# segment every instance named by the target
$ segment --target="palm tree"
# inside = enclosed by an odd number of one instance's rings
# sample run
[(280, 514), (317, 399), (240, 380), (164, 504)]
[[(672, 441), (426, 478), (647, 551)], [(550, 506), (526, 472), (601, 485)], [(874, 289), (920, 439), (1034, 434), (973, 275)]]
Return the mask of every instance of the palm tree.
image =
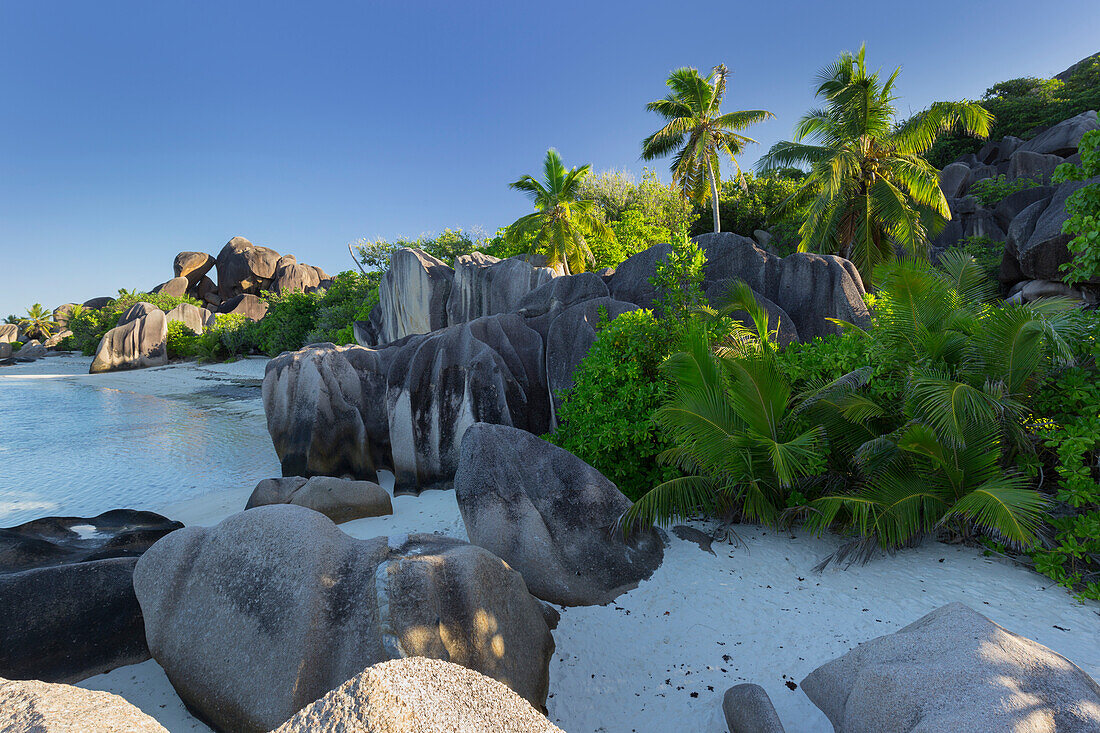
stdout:
[(41, 304), (37, 303), (27, 310), (27, 315), (20, 319), (19, 323), (27, 337), (42, 338), (48, 338), (52, 330), (53, 325), (51, 312), (43, 308)]
[(993, 116), (975, 102), (940, 102), (901, 125), (897, 125), (894, 87), (900, 67), (883, 82), (878, 73), (867, 73), (864, 47), (855, 55), (844, 52), (839, 59), (819, 72), (817, 96), (824, 99), (826, 107), (809, 111), (798, 123), (795, 140), (776, 143), (757, 165), (761, 171), (808, 165), (811, 170), (798, 192), (815, 194), (806, 219), (800, 229), (800, 251), (822, 251), (851, 259), (869, 285), (875, 264), (893, 259), (896, 245), (916, 256), (924, 253), (929, 239), (951, 216), (946, 200), (939, 186), (938, 171), (922, 157), (941, 134), (958, 129), (982, 137), (988, 136)]
[(675, 152), (671, 168), (674, 182), (688, 198), (698, 204), (704, 203), (709, 195), (713, 204), (714, 232), (720, 231), (718, 196), (720, 177), (720, 154), (726, 154), (734, 164), (739, 177), (742, 172), (735, 156), (742, 152), (746, 144), (757, 141), (738, 133), (753, 124), (772, 117), (772, 113), (762, 110), (741, 111), (722, 114), (720, 109), (726, 89), (728, 70), (724, 64), (719, 64), (704, 78), (695, 68), (683, 67), (672, 72), (665, 83), (672, 91), (666, 98), (647, 103), (647, 110), (657, 113), (667, 120), (664, 126), (644, 139), (642, 143), (642, 158), (649, 161)]
[(526, 174), (508, 186), (526, 193), (535, 205), (536, 211), (519, 219), (505, 229), (504, 237), (506, 244), (531, 243), (531, 249), (546, 255), (550, 266), (561, 266), (567, 274), (585, 271), (589, 265), (594, 264), (594, 258), (586, 240), (586, 236), (605, 236), (613, 238), (613, 232), (601, 221), (596, 201), (580, 198), (581, 184), (592, 168), (588, 164), (567, 171), (559, 154), (553, 147), (546, 152), (543, 182)]

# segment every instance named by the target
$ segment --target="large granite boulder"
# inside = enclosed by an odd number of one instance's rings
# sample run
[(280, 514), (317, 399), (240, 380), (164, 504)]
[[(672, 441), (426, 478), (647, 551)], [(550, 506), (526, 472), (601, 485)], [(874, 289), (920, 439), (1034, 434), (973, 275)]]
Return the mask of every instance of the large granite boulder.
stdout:
[(1020, 146), (1018, 150), (1042, 154), (1051, 154), (1060, 156), (1064, 158), (1074, 155), (1077, 151), (1081, 139), (1085, 133), (1094, 130), (1100, 129), (1096, 111), (1087, 111), (1055, 125)]
[[(764, 308), (768, 318), (768, 331), (773, 334), (776, 342), (784, 346), (799, 341), (799, 335), (793, 320), (783, 309), (768, 299), (754, 292), (757, 302)], [(733, 280), (710, 282), (705, 292), (708, 302), (714, 307), (719, 307), (726, 303), (732, 288), (739, 281)], [(738, 321), (747, 328), (755, 332), (755, 325), (748, 313), (742, 310), (730, 312), (730, 317)]]
[(100, 341), (90, 368), (90, 374), (163, 365), (168, 363), (167, 350), (167, 320), (164, 312), (154, 308), (152, 312), (109, 330)]
[(82, 304), (84, 308), (88, 309), (97, 310), (109, 305), (115, 298), (108, 296), (102, 296), (89, 299)]
[(1057, 155), (1044, 154), (1023, 150), (1018, 150), (1010, 157), (1007, 178), (1011, 180), (1026, 178), (1045, 184), (1049, 183), (1056, 168), (1063, 162), (1063, 158)]
[(0, 341), (0, 364), (9, 365), (14, 362), (13, 353), (14, 353), (11, 342), (4, 341)]
[(959, 161), (948, 165), (939, 174), (940, 187), (945, 197), (949, 199), (961, 197), (965, 192), (969, 184), (971, 176), (970, 167)]
[(1072, 259), (1067, 246), (1072, 236), (1061, 231), (1068, 216), (1065, 209), (1067, 198), (1086, 185), (1100, 183), (1100, 175), (1084, 181), (1068, 181), (1057, 186), (1049, 199), (1043, 199), (1028, 206), (1011, 221), (1005, 249), (1016, 257), (1024, 274), (1031, 279), (1060, 280), (1062, 275), (1060, 266)]
[(0, 623), (0, 677), (71, 682), (149, 658), (141, 613), (132, 589), (132, 573), (136, 558), (161, 537), (184, 526), (154, 513), (117, 509), (92, 518), (51, 517), (0, 530), (0, 619), (19, 619), (19, 623)]
[[(839, 326), (826, 319), (837, 319), (865, 326), (870, 325), (870, 315), (863, 298), (865, 292), (860, 275), (851, 262), (837, 256), (797, 253), (781, 258), (770, 254), (757, 246), (753, 240), (736, 234), (726, 232), (701, 235), (695, 238), (706, 255), (707, 264), (704, 270), (704, 292), (714, 283), (738, 279), (745, 281), (755, 292), (774, 303), (789, 315), (800, 338), (804, 340), (839, 332)], [(656, 272), (656, 263), (667, 258), (670, 248), (668, 244), (659, 244), (629, 258), (616, 269), (609, 285), (611, 296), (647, 308), (652, 307), (657, 297), (656, 288), (649, 282)]]
[(57, 348), (63, 340), (73, 335), (72, 330), (64, 329), (52, 335), (43, 342), (43, 347), (49, 350)]
[(52, 317), (54, 322), (58, 324), (62, 329), (66, 328), (71, 317), (72, 309), (78, 304), (72, 303), (65, 303), (52, 310)]
[(837, 733), (913, 733), (933, 731), (1060, 733), (1085, 733), (1100, 730), (1100, 686), (1072, 662), (1036, 642), (1014, 634), (961, 603), (952, 603), (935, 610), (896, 633), (875, 638), (814, 671), (800, 683), (804, 692), (827, 715)]
[(213, 326), (215, 319), (214, 313), (206, 309), (198, 307), (188, 303), (182, 303), (166, 313), (167, 322), (179, 321), (196, 334), (202, 334), (206, 327)]
[(218, 730), (269, 731), (373, 664), (396, 658), (420, 656), (443, 658), (501, 681), (537, 707), (543, 707), (548, 689), (548, 666), (554, 647), (547, 620), (553, 614), (528, 593), (521, 576), (487, 551), (457, 540), (428, 534), (358, 540), (346, 535), (320, 513), (288, 504), (263, 507), (235, 514), (213, 528), (191, 527), (170, 534), (139, 558), (133, 584), (144, 613), (148, 647), (189, 709)]
[(453, 285), (447, 303), (447, 323), (454, 324), (469, 321), (484, 316), (517, 311), (520, 301), (530, 292), (553, 279), (553, 272), (550, 268), (533, 266), (525, 257), (519, 256), (503, 260), (477, 252), (468, 255), (459, 256), (455, 261)]
[(631, 589), (654, 572), (664, 558), (661, 539), (653, 528), (638, 529), (627, 539), (613, 525), (632, 504), (611, 481), (574, 455), (531, 434), (508, 426), (479, 423), (466, 430), (454, 484), (456, 497), (470, 541), (496, 554), (521, 573), (531, 593), (544, 600), (567, 606), (604, 604)]
[(290, 255), (284, 255), (277, 264), (274, 282), (275, 291), (280, 294), (291, 292), (304, 292), (318, 287), (321, 281), (318, 269), (311, 266), (297, 263), (296, 259)]
[(315, 733), (319, 731), (339, 731), (343, 733), (439, 733), (446, 731), (466, 733), (562, 733), (528, 702), (500, 682), (458, 665), (438, 659), (411, 657), (376, 664), (300, 711), (273, 733)]
[(550, 418), (541, 336), (517, 314), (500, 314), (408, 337), (378, 349), (316, 345), (272, 359), (266, 370), (263, 391), (269, 429), (285, 476), (341, 475), (377, 482), (377, 468), (391, 469), (395, 476), (395, 493), (418, 493), (427, 488), (448, 488), (457, 466), (459, 445), (466, 428), (478, 421), (506, 424), (539, 433), (549, 430)]
[(587, 272), (574, 275), (556, 277), (526, 294), (516, 305), (515, 311), (528, 318), (536, 318), (551, 313), (557, 314), (573, 305), (584, 301), (610, 297), (610, 292), (603, 278), (596, 274)]
[(131, 306), (119, 316), (116, 326), (124, 326), (152, 313), (161, 311), (156, 305), (146, 302), (138, 302)]
[(1056, 191), (1054, 186), (1036, 186), (1015, 192), (1002, 199), (994, 208), (993, 213), (998, 224), (1003, 231), (1008, 232), (1012, 220), (1026, 208), (1037, 201), (1048, 199)]
[(17, 324), (9, 324), (5, 323), (0, 325), (0, 342), (11, 343), (19, 341), (21, 333), (20, 328)]
[(47, 356), (47, 347), (36, 339), (31, 339), (23, 344), (20, 350), (16, 353), (15, 358), (19, 361), (23, 361), (28, 362), (37, 360)]
[(377, 483), (324, 476), (308, 477), (288, 477), (260, 480), (246, 504), (246, 509), (275, 504), (291, 504), (308, 508), (321, 513), (338, 523), (369, 517), (389, 515), (394, 512), (389, 494)]
[(202, 252), (181, 252), (176, 255), (173, 264), (174, 277), (184, 277), (188, 280), (189, 288), (195, 288), (215, 265), (217, 261), (213, 256)]
[(391, 254), (390, 267), (383, 276), (379, 288), (379, 304), (381, 328), (378, 345), (383, 345), (413, 334), (423, 334), (438, 330), (448, 325), (447, 305), (454, 279), (454, 270), (445, 263), (418, 249), (402, 248)]
[(169, 280), (151, 289), (153, 293), (161, 293), (165, 295), (178, 298), (185, 296), (190, 286), (188, 278), (181, 276)]
[(280, 254), (270, 248), (254, 245), (248, 240), (239, 236), (231, 239), (221, 250), (216, 261), (217, 277), (220, 296), (226, 300), (245, 293), (257, 294), (261, 291), (270, 289)]
[(268, 308), (268, 302), (255, 295), (250, 293), (234, 296), (224, 301), (218, 307), (218, 312), (223, 314), (242, 315), (253, 321), (259, 321), (266, 315)]
[(117, 695), (107, 692), (39, 681), (15, 681), (0, 678), (0, 730), (16, 733), (81, 733), (89, 730), (98, 733), (168, 733), (155, 719)]

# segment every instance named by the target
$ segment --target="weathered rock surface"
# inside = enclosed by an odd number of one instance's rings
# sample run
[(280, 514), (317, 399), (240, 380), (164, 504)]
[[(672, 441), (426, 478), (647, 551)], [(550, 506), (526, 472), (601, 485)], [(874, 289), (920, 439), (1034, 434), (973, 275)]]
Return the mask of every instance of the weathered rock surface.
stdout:
[(36, 339), (32, 339), (23, 344), (19, 351), (15, 354), (15, 358), (20, 361), (33, 361), (43, 358), (47, 356), (47, 348), (40, 342)]
[(19, 341), (20, 333), (20, 327), (16, 324), (8, 324), (0, 324), (0, 342), (10, 343)]
[(90, 299), (86, 301), (82, 304), (84, 308), (93, 309), (100, 309), (104, 307), (114, 300), (114, 298), (109, 296), (103, 296)]
[[(773, 333), (777, 342), (784, 346), (799, 340), (799, 336), (793, 320), (783, 309), (758, 293), (754, 293), (755, 298), (764, 308), (768, 316), (768, 330)], [(710, 304), (715, 308), (725, 303), (731, 288), (738, 281), (732, 280), (710, 282), (705, 294)], [(745, 327), (755, 331), (755, 325), (746, 311), (739, 310), (731, 313), (731, 317), (741, 322)]]
[(10, 365), (10, 363), (14, 363), (13, 353), (14, 353), (11, 342), (4, 341), (0, 341), (0, 362), (6, 365)]
[(375, 664), (392, 658), (422, 656), (446, 659), (503, 682), (537, 707), (543, 707), (548, 688), (548, 665), (554, 646), (543, 605), (528, 593), (520, 575), (486, 550), (434, 534), (357, 540), (344, 534), (325, 516), (298, 506), (264, 506), (232, 516), (213, 528), (191, 527), (173, 533), (156, 544), (138, 562), (133, 584), (143, 610), (150, 650), (189, 709), (221, 730), (266, 731), (281, 725), (298, 711)]
[(166, 313), (167, 322), (179, 321), (196, 334), (202, 334), (205, 328), (214, 324), (214, 314), (208, 310), (186, 303), (182, 303)]
[(1028, 178), (1045, 184), (1049, 183), (1056, 168), (1063, 162), (1063, 158), (1057, 155), (1052, 155), (1033, 152), (1026, 150), (1018, 150), (1010, 157), (1007, 178), (1013, 180), (1020, 178)]
[(479, 423), (470, 427), (463, 438), (461, 456), (454, 484), (458, 503), (470, 541), (499, 556), (522, 574), (530, 592), (543, 600), (566, 606), (602, 604), (633, 588), (653, 573), (663, 559), (663, 545), (654, 528), (638, 529), (628, 540), (612, 526), (632, 504), (611, 481), (574, 455), (531, 434), (508, 426)]
[(16, 733), (84, 733), (89, 730), (98, 733), (167, 733), (166, 729), (155, 720), (119, 696), (106, 692), (33, 680), (15, 681), (0, 678), (0, 730)]
[(452, 326), (429, 334), (417, 334), (378, 349), (316, 345), (272, 359), (266, 370), (263, 392), (268, 425), (285, 476), (346, 475), (377, 482), (376, 470), (383, 467), (395, 473), (395, 493), (419, 493), (422, 489), (448, 487), (456, 469), (460, 442), (465, 429), (477, 421), (507, 424), (540, 433), (549, 430), (549, 404), (543, 360), (542, 338), (516, 314), (499, 314)]
[(1057, 124), (1030, 140), (1020, 145), (1019, 150), (1043, 154), (1054, 154), (1064, 158), (1077, 153), (1080, 140), (1087, 131), (1100, 129), (1096, 111), (1087, 111)]
[(185, 277), (188, 281), (190, 289), (196, 287), (207, 274), (216, 264), (217, 260), (206, 252), (179, 252), (174, 259), (173, 266), (174, 277)]
[(970, 167), (960, 162), (956, 162), (944, 167), (939, 176), (940, 186), (945, 195), (948, 199), (961, 197), (965, 192), (971, 180), (971, 172)]
[(90, 374), (163, 365), (167, 364), (167, 321), (164, 313), (155, 307), (152, 312), (108, 331), (101, 340), (90, 368)]
[(378, 345), (384, 345), (410, 335), (428, 333), (448, 326), (447, 305), (454, 280), (454, 270), (445, 263), (418, 249), (402, 248), (392, 254), (389, 268), (382, 278), (379, 290), (380, 329)]
[(52, 315), (53, 319), (59, 326), (63, 328), (67, 327), (69, 321), (71, 316), (72, 310), (77, 304), (73, 303), (67, 303), (59, 306), (52, 311)]
[(458, 257), (455, 262), (453, 285), (447, 303), (447, 323), (454, 324), (469, 321), (484, 316), (517, 311), (520, 301), (530, 292), (553, 279), (553, 271), (545, 267), (535, 267), (523, 256), (503, 260), (477, 252)]
[(169, 280), (151, 289), (153, 293), (162, 293), (169, 296), (176, 297), (183, 297), (187, 293), (190, 283), (186, 277), (180, 276)]
[(288, 477), (262, 480), (256, 486), (246, 505), (245, 509), (274, 504), (291, 504), (312, 509), (321, 513), (338, 523), (366, 517), (389, 515), (393, 513), (390, 495), (375, 482), (351, 480), (326, 476), (315, 476), (308, 479), (301, 477)]
[(48, 350), (58, 347), (63, 340), (68, 337), (73, 335), (73, 331), (65, 329), (51, 335), (43, 344), (43, 347)]
[(807, 695), (828, 717), (838, 733), (915, 733), (927, 731), (969, 731), (973, 732), (1026, 731), (1033, 733), (1078, 733), (1100, 730), (1100, 686), (1075, 664), (1038, 643), (1008, 631), (966, 606), (954, 602), (933, 611), (898, 632), (873, 639), (812, 672), (800, 685)]
[(730, 733), (784, 733), (784, 728), (766, 691), (757, 684), (745, 683), (730, 687), (724, 695), (722, 705), (724, 716)]
[(280, 261), (281, 265), (277, 267), (274, 282), (275, 291), (280, 294), (297, 291), (302, 292), (318, 287), (321, 281), (317, 268), (302, 264), (299, 264), (295, 261), (284, 262), (288, 257), (293, 260), (292, 256), (285, 256)]
[(1100, 175), (1084, 181), (1068, 181), (1057, 186), (1049, 200), (1041, 200), (1025, 208), (1011, 223), (1006, 247), (1017, 259), (1024, 274), (1031, 279), (1058, 280), (1062, 275), (1060, 266), (1071, 259), (1067, 246), (1072, 236), (1062, 233), (1062, 226), (1068, 218), (1065, 209), (1066, 201), (1071, 195), (1084, 186), (1100, 182)]
[(0, 677), (70, 682), (149, 658), (140, 610), (132, 586), (132, 573), (136, 558), (161, 537), (184, 526), (151, 512), (116, 510), (91, 518), (51, 517), (0, 530), (0, 619), (19, 619), (19, 623), (0, 623)]
[(267, 314), (268, 306), (266, 301), (253, 294), (242, 294), (225, 300), (218, 308), (218, 313), (242, 315), (254, 321), (259, 321)]
[(245, 238), (237, 236), (231, 239), (221, 250), (216, 261), (217, 277), (220, 296), (226, 300), (245, 293), (257, 294), (262, 290), (269, 289), (275, 274), (276, 266), (280, 257), (279, 253), (269, 248), (255, 245)]
[(137, 302), (120, 315), (116, 326), (122, 326), (126, 325), (152, 313), (161, 312), (157, 306), (147, 302)]
[(466, 733), (563, 733), (525, 700), (500, 682), (458, 665), (442, 660), (411, 656), (374, 665), (302, 710), (278, 729), (274, 733), (314, 733), (318, 731), (340, 731), (344, 733), (440, 733), (446, 731)]

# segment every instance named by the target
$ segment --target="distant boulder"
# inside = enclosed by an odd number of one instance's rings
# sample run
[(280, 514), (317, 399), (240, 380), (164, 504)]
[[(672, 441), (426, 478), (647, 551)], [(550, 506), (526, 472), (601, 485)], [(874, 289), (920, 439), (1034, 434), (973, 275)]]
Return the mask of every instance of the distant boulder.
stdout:
[(469, 540), (500, 557), (522, 574), (530, 592), (543, 600), (566, 606), (606, 604), (650, 576), (663, 561), (662, 541), (653, 528), (640, 528), (626, 540), (614, 524), (632, 504), (611, 481), (576, 456), (527, 432), (507, 426), (477, 423), (465, 431), (454, 488)]
[(159, 308), (153, 304), (142, 301), (134, 304), (121, 314), (116, 325), (121, 326), (126, 325), (152, 313), (161, 312)]
[(70, 319), (72, 310), (77, 305), (73, 303), (68, 303), (59, 306), (53, 310), (52, 315), (53, 320), (61, 327), (66, 328)]
[(66, 329), (56, 332), (48, 338), (46, 340), (42, 345), (47, 349), (54, 349), (60, 345), (62, 341), (68, 337), (73, 335), (73, 331)]
[(186, 277), (180, 276), (167, 281), (151, 289), (153, 293), (160, 293), (171, 297), (182, 298), (187, 294), (190, 284)]
[(1018, 150), (1042, 154), (1050, 154), (1067, 157), (1077, 153), (1080, 141), (1086, 132), (1100, 129), (1096, 111), (1086, 111), (1076, 116), (1058, 123), (1020, 146)]
[(940, 186), (946, 198), (958, 198), (964, 194), (971, 178), (971, 170), (969, 166), (959, 162), (955, 162), (945, 167), (939, 174)]
[(228, 299), (221, 303), (217, 312), (225, 314), (243, 315), (253, 321), (260, 321), (266, 314), (269, 306), (266, 301), (253, 294), (241, 294)]
[(357, 540), (343, 533), (324, 515), (295, 505), (264, 506), (234, 515), (214, 527), (189, 527), (166, 536), (140, 558), (134, 575), (134, 588), (144, 613), (147, 639), (152, 654), (190, 710), (217, 729), (243, 732), (269, 731), (373, 664), (402, 657), (444, 658), (502, 682), (537, 707), (545, 705), (553, 643), (544, 606), (529, 594), (519, 574), (487, 551), (456, 539), (420, 534)]
[(9, 343), (19, 342), (21, 333), (20, 327), (16, 324), (8, 324), (0, 324), (0, 342)]
[(392, 503), (388, 492), (376, 483), (325, 476), (315, 476), (308, 479), (301, 477), (288, 477), (262, 480), (256, 486), (246, 505), (245, 509), (274, 504), (291, 504), (308, 508), (320, 512), (337, 523), (368, 517), (389, 515), (393, 513)]
[(217, 258), (216, 264), (219, 295), (224, 299), (229, 299), (242, 294), (257, 294), (261, 291), (270, 289), (280, 257), (279, 253), (269, 248), (255, 245), (243, 237), (233, 237), (222, 249)]
[(96, 310), (100, 309), (110, 304), (115, 298), (108, 296), (103, 296), (90, 299), (83, 303), (83, 308)]
[(167, 321), (164, 312), (154, 307), (153, 311), (108, 331), (100, 341), (90, 368), (90, 374), (163, 365), (167, 364)]
[(34, 361), (43, 358), (47, 355), (47, 348), (35, 338), (24, 343), (21, 349), (16, 353), (15, 357), (17, 361)]
[(897, 632), (866, 641), (843, 656), (816, 669), (800, 683), (803, 691), (828, 717), (837, 733), (916, 733), (920, 731), (1027, 731), (1031, 733), (1086, 733), (1100, 730), (1100, 686), (1078, 667), (1046, 647), (1004, 629), (981, 614), (960, 603), (952, 603), (935, 610)]
[(1068, 181), (1057, 186), (1051, 197), (1032, 204), (1024, 209), (1010, 224), (1006, 247), (1017, 259), (1024, 274), (1031, 279), (1050, 280), (1060, 280), (1062, 276), (1060, 266), (1072, 259), (1067, 246), (1072, 236), (1061, 231), (1068, 216), (1065, 209), (1067, 199), (1078, 190), (1087, 185), (1100, 183), (1100, 175), (1084, 181)]
[(289, 254), (279, 260), (276, 269), (274, 283), (275, 292), (282, 294), (290, 292), (304, 292), (316, 288), (321, 281), (317, 268), (297, 263), (296, 259)]
[(432, 733), (448, 731), (467, 733), (564, 733), (525, 700), (503, 684), (464, 667), (443, 660), (420, 657), (412, 657), (375, 664), (302, 710), (273, 733), (316, 733), (321, 730), (345, 733)]
[(207, 309), (197, 307), (188, 303), (181, 303), (166, 313), (167, 322), (179, 321), (194, 333), (199, 334), (203, 333), (205, 329), (214, 324), (214, 314)]
[(207, 274), (215, 265), (217, 261), (213, 256), (202, 252), (181, 252), (175, 256), (173, 264), (174, 277), (186, 277), (190, 288), (194, 288)]
[(1007, 176), (1008, 180), (1025, 179), (1030, 179), (1043, 184), (1048, 184), (1056, 168), (1063, 163), (1063, 158), (1057, 155), (1042, 154), (1025, 150), (1018, 150), (1010, 158)]

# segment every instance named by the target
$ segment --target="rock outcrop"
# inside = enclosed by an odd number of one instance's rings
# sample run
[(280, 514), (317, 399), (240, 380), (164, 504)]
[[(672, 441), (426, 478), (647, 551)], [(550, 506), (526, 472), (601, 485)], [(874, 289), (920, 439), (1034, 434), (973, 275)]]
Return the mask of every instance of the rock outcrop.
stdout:
[(226, 300), (242, 294), (257, 294), (261, 291), (270, 289), (280, 257), (279, 253), (269, 248), (255, 245), (247, 239), (237, 236), (228, 241), (219, 253), (216, 263), (218, 285), (221, 298)]
[(766, 691), (757, 684), (745, 683), (733, 686), (726, 691), (723, 697), (722, 707), (729, 733), (785, 733), (785, 730)]
[(212, 326), (215, 321), (215, 315), (206, 309), (197, 307), (188, 303), (182, 303), (166, 313), (166, 319), (168, 323), (175, 321), (181, 322), (189, 329), (197, 334), (202, 334), (206, 328)]
[(216, 264), (216, 259), (207, 253), (190, 251), (177, 254), (173, 263), (173, 269), (174, 277), (185, 277), (188, 281), (190, 289), (196, 287)]
[(461, 456), (454, 484), (456, 495), (469, 540), (500, 557), (522, 574), (530, 592), (543, 600), (566, 606), (604, 604), (633, 588), (655, 571), (663, 559), (663, 545), (654, 528), (638, 529), (627, 539), (613, 525), (632, 504), (611, 481), (576, 456), (531, 434), (508, 426), (479, 423), (470, 427), (463, 438)]
[(483, 316), (516, 312), (520, 302), (527, 293), (550, 281), (554, 277), (551, 268), (533, 266), (525, 257), (520, 256), (503, 260), (477, 252), (457, 258), (454, 264), (453, 285), (447, 301), (447, 323), (452, 324), (463, 323)]
[(880, 733), (915, 733), (919, 731), (1024, 731), (1031, 733), (1083, 733), (1100, 730), (1100, 686), (1072, 662), (1037, 643), (1006, 630), (967, 606), (954, 602), (933, 611), (898, 632), (874, 639), (813, 671), (800, 685), (807, 695), (828, 717), (838, 733), (873, 731)]
[(19, 341), (21, 333), (19, 326), (16, 324), (6, 324), (0, 324), (0, 342), (11, 343)]
[(241, 294), (223, 301), (219, 307), (218, 312), (231, 315), (242, 315), (253, 321), (259, 321), (266, 315), (268, 308), (268, 302), (252, 294)]
[(1059, 280), (1062, 276), (1060, 265), (1071, 260), (1067, 245), (1073, 236), (1062, 233), (1062, 227), (1068, 218), (1065, 208), (1067, 199), (1078, 190), (1087, 185), (1100, 183), (1100, 176), (1083, 181), (1068, 181), (1057, 186), (1049, 199), (1042, 199), (1026, 207), (1011, 223), (1005, 251), (1014, 256), (1025, 276), (1032, 279)]
[(132, 587), (132, 573), (137, 558), (158, 539), (183, 526), (151, 512), (117, 510), (91, 518), (51, 517), (0, 530), (0, 618), (20, 621), (0, 624), (0, 676), (18, 679), (39, 679), (56, 682), (73, 682), (121, 666), (149, 659), (142, 618)]
[[(101, 340), (90, 368), (90, 374), (163, 365), (168, 363), (167, 350), (167, 320), (165, 314), (154, 306), (148, 306), (153, 309), (146, 314), (108, 331)], [(134, 308), (149, 304), (138, 303)]]
[(99, 733), (168, 733), (155, 719), (117, 695), (97, 690), (89, 690), (63, 684), (53, 684), (35, 680), (17, 681), (0, 678), (0, 730), (29, 733), (79, 733), (83, 731), (95, 731)]
[(448, 325), (447, 305), (455, 277), (454, 270), (445, 263), (418, 249), (402, 248), (393, 253), (390, 260), (390, 267), (383, 276), (379, 288), (380, 340), (372, 345), (388, 344), (413, 334), (423, 334), (438, 330)]
[(340, 731), (344, 733), (421, 733), (450, 731), (465, 733), (563, 733), (525, 700), (500, 682), (458, 665), (436, 659), (412, 657), (376, 664), (300, 711), (273, 733), (315, 733), (319, 731)]
[(315, 476), (308, 479), (301, 477), (288, 477), (262, 480), (257, 484), (246, 505), (246, 509), (275, 504), (293, 504), (318, 511), (338, 523), (366, 517), (389, 515), (394, 512), (389, 494), (378, 483), (351, 480), (326, 476)]
[(547, 620), (551, 613), (528, 592), (520, 575), (487, 551), (460, 541), (428, 534), (357, 540), (344, 534), (322, 514), (292, 505), (265, 506), (233, 515), (213, 528), (189, 527), (166, 536), (139, 559), (133, 583), (143, 611), (150, 650), (189, 709), (220, 730), (271, 731), (305, 707), (370, 666), (394, 658), (421, 656), (447, 659), (506, 684), (533, 705), (542, 708), (548, 691), (548, 665), (554, 646)]

